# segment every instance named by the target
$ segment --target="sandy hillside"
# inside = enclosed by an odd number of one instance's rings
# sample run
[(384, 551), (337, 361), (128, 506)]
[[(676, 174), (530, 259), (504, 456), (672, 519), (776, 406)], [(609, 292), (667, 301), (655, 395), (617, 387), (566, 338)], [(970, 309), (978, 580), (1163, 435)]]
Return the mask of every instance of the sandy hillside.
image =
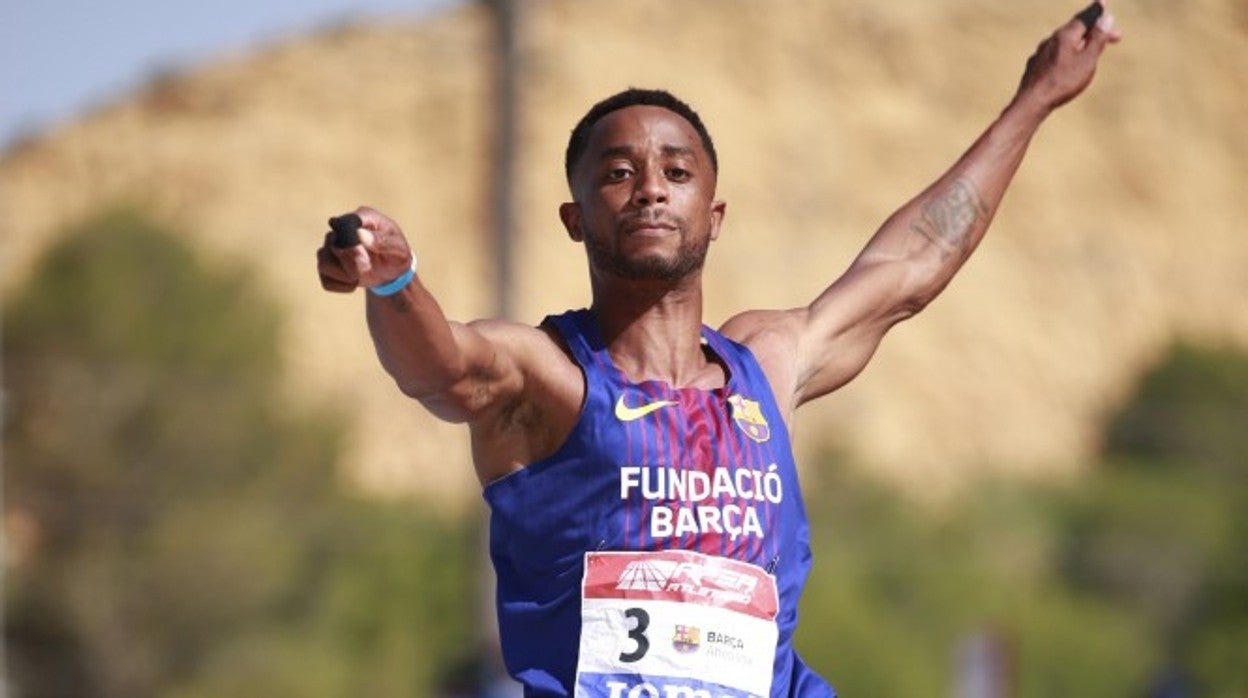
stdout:
[[(1177, 335), (1248, 344), (1248, 93), (1248, 7), (1236, 0), (1116, 2), (1128, 39), (1107, 57), (1089, 95), (1058, 113), (1038, 136), (984, 246), (944, 297), (889, 339), (863, 377), (836, 396), (804, 409), (796, 428), (801, 454), (832, 445), (915, 492), (944, 492), (978, 472), (1005, 471), (1026, 476), (1067, 475), (1095, 451), (1099, 418), (1143, 367)], [(7, 230), (0, 275), (5, 293), (18, 286), (57, 229), (103, 206), (129, 201), (187, 234), (217, 259), (257, 267), (267, 286), (291, 310), (285, 338), (291, 400), (338, 401), (358, 413), (348, 466), (356, 481), (377, 492), (420, 492), (445, 501), (469, 501), (475, 491), (463, 429), (437, 423), (398, 395), (372, 359), (358, 298), (321, 294), (311, 258), (327, 216), (367, 201), (402, 221), (420, 252), (422, 277), (458, 319), (491, 314), (493, 289), (486, 195), (489, 120), (488, 22), (475, 5), (409, 25), (345, 27), (171, 76), (65, 127), (28, 139), (0, 158), (0, 210), (21, 226)], [(582, 252), (563, 236), (554, 211), (565, 194), (561, 166), (565, 135), (591, 102), (627, 85), (668, 87), (692, 102), (710, 126), (722, 158), (721, 195), (730, 202), (725, 237), (711, 249), (707, 321), (716, 325), (737, 309), (804, 304), (841, 271), (882, 219), (952, 162), (1008, 100), (1027, 54), (1070, 8), (1038, 0), (900, 0), (895, 3), (719, 0), (529, 1), (525, 7), (515, 318), (528, 322), (588, 299)]]

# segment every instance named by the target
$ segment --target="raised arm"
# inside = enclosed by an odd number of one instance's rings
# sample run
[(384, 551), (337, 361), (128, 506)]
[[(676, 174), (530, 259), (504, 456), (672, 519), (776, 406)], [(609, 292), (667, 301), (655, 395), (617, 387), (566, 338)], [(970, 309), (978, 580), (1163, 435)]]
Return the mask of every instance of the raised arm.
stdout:
[(746, 340), (769, 368), (778, 397), (790, 399), (790, 409), (842, 386), (861, 371), (890, 327), (920, 311), (944, 289), (983, 237), (1034, 133), (1053, 110), (1076, 96), (1090, 83), (1103, 48), (1120, 38), (1111, 15), (1091, 16), (1104, 8), (1094, 4), (1042, 42), (1028, 62), (1017, 93), (1003, 112), (947, 172), (889, 217), (842, 276), (835, 281), (807, 307), (776, 313), (747, 313), (729, 322), (725, 330)]
[[(531, 333), (535, 330), (498, 323), (480, 322), (465, 325), (448, 321), (440, 307), (418, 276), (389, 296), (366, 292), (366, 318), (381, 364), (404, 393), (416, 399), (437, 416), (447, 421), (470, 422), (520, 394), (524, 381), (514, 353), (501, 338), (510, 333)], [(354, 212), (360, 217), (359, 244), (344, 249), (333, 246), (333, 233), (326, 234), (325, 243), (318, 251), (318, 268), (323, 288), (334, 292), (352, 292), (358, 287), (376, 287), (404, 276), (415, 261), (407, 241), (396, 223), (373, 209), (361, 208)]]

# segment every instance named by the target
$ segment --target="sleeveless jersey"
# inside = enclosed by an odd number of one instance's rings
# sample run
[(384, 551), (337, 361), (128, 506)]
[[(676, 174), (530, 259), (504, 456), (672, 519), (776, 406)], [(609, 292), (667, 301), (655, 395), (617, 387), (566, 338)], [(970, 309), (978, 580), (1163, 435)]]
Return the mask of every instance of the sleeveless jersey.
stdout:
[[(490, 555), (497, 574), (497, 610), (503, 656), (508, 672), (525, 686), (525, 696), (748, 696), (756, 691), (722, 688), (664, 688), (656, 682), (638, 688), (641, 679), (590, 673), (593, 640), (581, 635), (592, 619), (623, 618), (621, 643), (604, 658), (621, 666), (651, 649), (677, 657), (750, 651), (752, 623), (771, 624), (774, 660), (766, 643), (770, 696), (835, 697), (833, 689), (803, 663), (792, 647), (798, 600), (810, 567), (809, 533), (787, 429), (764, 373), (749, 350), (705, 326), (702, 342), (726, 368), (726, 385), (714, 390), (674, 388), (661, 380), (632, 384), (612, 362), (590, 310), (578, 310), (545, 319), (558, 331), (585, 376), (586, 391), (580, 415), (570, 435), (555, 453), (487, 485), (483, 494), (490, 508)], [(668, 603), (667, 588), (721, 596), (737, 586), (753, 589), (759, 582), (775, 590), (771, 622), (765, 614), (728, 624), (696, 620), (706, 606)], [(610, 606), (618, 594), (642, 599), (624, 605), (685, 608), (664, 631), (634, 608), (618, 611)], [(589, 600), (590, 577), (607, 575), (603, 600)], [(593, 602), (608, 606), (599, 613)]]

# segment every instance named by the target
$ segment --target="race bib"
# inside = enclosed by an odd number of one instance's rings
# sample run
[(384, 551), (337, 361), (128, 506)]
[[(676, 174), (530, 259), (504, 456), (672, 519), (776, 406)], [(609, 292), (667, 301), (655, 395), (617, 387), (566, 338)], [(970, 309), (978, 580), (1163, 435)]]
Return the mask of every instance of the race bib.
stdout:
[(587, 552), (582, 589), (582, 623), (575, 696), (590, 698), (732, 698), (769, 696), (778, 634), (776, 622), (778, 598), (774, 577), (749, 563), (687, 551), (658, 551), (650, 552)]

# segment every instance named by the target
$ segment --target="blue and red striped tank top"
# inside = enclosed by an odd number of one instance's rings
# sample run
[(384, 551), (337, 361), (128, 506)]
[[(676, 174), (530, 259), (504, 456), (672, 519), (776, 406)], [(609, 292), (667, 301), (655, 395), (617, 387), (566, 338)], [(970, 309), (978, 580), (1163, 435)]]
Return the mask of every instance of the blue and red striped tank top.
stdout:
[[(765, 375), (749, 350), (704, 326), (703, 343), (727, 370), (726, 385), (714, 390), (675, 388), (660, 380), (633, 384), (612, 362), (591, 311), (578, 310), (545, 319), (559, 333), (585, 376), (586, 391), (580, 416), (568, 438), (554, 454), (487, 485), (483, 494), (491, 509), (490, 553), (497, 575), (497, 607), (503, 655), (509, 673), (526, 687), (525, 696), (587, 695), (576, 689), (583, 616), (583, 586), (588, 556), (613, 551), (686, 551), (748, 563), (774, 579), (778, 602), (771, 696), (833, 696), (835, 691), (804, 664), (792, 647), (798, 600), (810, 567), (809, 533), (788, 432)], [(674, 642), (681, 652), (699, 649), (698, 627), (678, 625), (675, 639), (634, 637), (633, 651), (643, 642)], [(643, 692), (611, 689), (601, 695), (650, 695), (648, 686)], [(634, 576), (620, 582), (619, 588), (640, 588)]]

